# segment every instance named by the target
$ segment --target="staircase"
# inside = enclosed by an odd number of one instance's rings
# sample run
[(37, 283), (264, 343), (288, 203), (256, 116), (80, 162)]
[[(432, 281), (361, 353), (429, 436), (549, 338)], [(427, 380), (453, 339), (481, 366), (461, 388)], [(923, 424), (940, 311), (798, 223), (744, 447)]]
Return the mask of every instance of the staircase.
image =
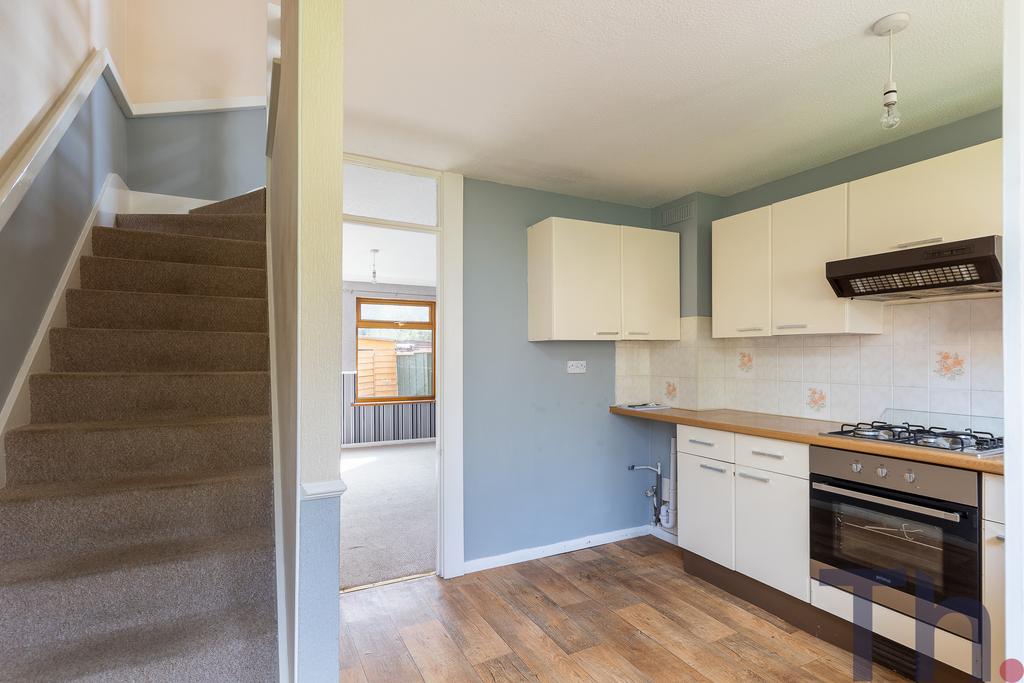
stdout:
[(113, 226), (92, 229), (92, 255), (81, 257), (81, 288), (66, 292), (67, 326), (49, 333), (51, 371), (30, 377), (31, 422), (5, 434), (7, 487), (0, 491), (0, 681), (269, 681), (278, 679), (277, 648), (264, 194), (259, 191), (179, 215), (120, 215)]

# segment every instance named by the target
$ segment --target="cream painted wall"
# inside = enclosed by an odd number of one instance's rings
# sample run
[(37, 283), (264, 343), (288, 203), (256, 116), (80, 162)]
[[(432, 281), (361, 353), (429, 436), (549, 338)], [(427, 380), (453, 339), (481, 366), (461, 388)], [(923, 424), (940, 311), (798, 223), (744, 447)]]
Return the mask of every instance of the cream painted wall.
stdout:
[(0, 169), (6, 169), (25, 141), (65, 89), (94, 47), (108, 47), (120, 70), (124, 61), (125, 12), (127, 0), (0, 0), (0, 73), (4, 74), (0, 97)]
[(123, 74), (132, 103), (170, 102), (266, 96), (266, 57), (268, 12), (266, 0), (174, 0), (131, 0), (128, 12), (127, 53), (128, 69)]

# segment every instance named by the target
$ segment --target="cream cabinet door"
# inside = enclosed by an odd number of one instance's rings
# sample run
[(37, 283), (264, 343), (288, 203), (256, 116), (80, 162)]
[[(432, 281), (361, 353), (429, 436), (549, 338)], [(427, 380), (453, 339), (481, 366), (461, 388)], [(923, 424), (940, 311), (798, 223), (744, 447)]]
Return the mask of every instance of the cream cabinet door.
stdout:
[(999, 666), (1007, 657), (1005, 649), (1005, 527), (1001, 523), (984, 520), (982, 524), (983, 547), (982, 556), (982, 569), (983, 605), (990, 619), (990, 641), (989, 646), (990, 680), (1000, 682), (1004, 680), (999, 674)]
[(712, 225), (712, 336), (717, 338), (767, 336), (771, 334), (772, 226), (772, 208), (768, 206), (714, 221)]
[(680, 338), (679, 279), (679, 234), (673, 232), (622, 226), (622, 339), (676, 340)]
[(703, 457), (680, 453), (678, 457), (677, 488), (679, 495), (679, 544), (686, 549), (730, 569), (734, 568), (733, 546), (734, 516), (734, 468), (732, 464)]
[(809, 559), (809, 492), (807, 479), (737, 465), (735, 484), (735, 562), (737, 571), (765, 584), (805, 601), (810, 601)]
[(528, 279), (529, 339), (533, 341), (554, 340), (614, 340), (620, 338), (622, 309), (621, 302), (621, 226), (550, 217), (528, 229)]
[(882, 333), (882, 306), (880, 302), (855, 301), (837, 298), (825, 276), (825, 262), (847, 258), (847, 183), (781, 202), (772, 205), (772, 335), (806, 334)]
[(1002, 233), (1002, 140), (995, 140), (851, 182), (849, 193), (849, 256), (856, 257), (899, 249)]

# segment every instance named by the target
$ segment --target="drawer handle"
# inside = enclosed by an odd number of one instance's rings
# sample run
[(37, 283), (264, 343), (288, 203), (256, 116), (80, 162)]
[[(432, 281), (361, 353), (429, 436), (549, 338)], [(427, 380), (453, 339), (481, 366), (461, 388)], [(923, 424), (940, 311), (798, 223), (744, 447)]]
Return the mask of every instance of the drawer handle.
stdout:
[(793, 329), (804, 329), (808, 327), (808, 324), (802, 323), (791, 323), (789, 324), (776, 325), (776, 329), (782, 330)]
[(651, 333), (648, 331), (629, 331), (631, 332), (627, 332), (627, 334), (632, 335), (648, 335)]
[(594, 334), (601, 335), (616, 335), (620, 333), (617, 331), (599, 331)]
[(752, 327), (744, 327), (736, 328), (736, 332), (746, 332), (759, 331), (763, 331), (763, 327), (756, 326)]
[(715, 443), (706, 441), (690, 438), (692, 439), (688, 439), (689, 443), (700, 445), (708, 447), (714, 447)]
[(920, 240), (907, 242), (895, 245), (894, 249), (903, 249), (913, 247), (939, 243), (943, 241), (943, 237), (933, 237)]
[(780, 460), (784, 460), (786, 456), (779, 454), (757, 450), (753, 450), (750, 452), (754, 455), (772, 458)]
[(727, 469), (701, 463), (703, 464), (699, 464), (700, 468), (713, 471), (718, 473), (725, 474)]
[(770, 483), (770, 478), (756, 476), (745, 472), (738, 472), (739, 476), (743, 478), (752, 480), (757, 481), (763, 483)]
[(1005, 534), (997, 534), (995, 537), (996, 540), (1003, 542), (1005, 542), (1006, 538)]

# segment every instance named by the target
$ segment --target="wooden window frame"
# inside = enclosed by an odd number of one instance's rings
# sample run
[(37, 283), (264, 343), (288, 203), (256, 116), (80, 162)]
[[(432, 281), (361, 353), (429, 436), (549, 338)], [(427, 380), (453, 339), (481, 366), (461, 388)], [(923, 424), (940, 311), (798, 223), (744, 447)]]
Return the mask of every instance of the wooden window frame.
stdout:
[[(380, 298), (372, 297), (355, 297), (356, 312), (356, 343), (357, 365), (353, 406), (398, 403), (432, 402), (436, 400), (437, 341), (436, 318), (436, 302), (425, 300)], [(432, 355), (431, 394), (426, 396), (359, 397), (358, 357), (359, 347), (358, 329), (418, 329), (431, 331)], [(362, 306), (364, 304), (405, 305), (427, 307), (429, 314), (429, 322), (407, 322), (366, 320), (362, 319)]]

